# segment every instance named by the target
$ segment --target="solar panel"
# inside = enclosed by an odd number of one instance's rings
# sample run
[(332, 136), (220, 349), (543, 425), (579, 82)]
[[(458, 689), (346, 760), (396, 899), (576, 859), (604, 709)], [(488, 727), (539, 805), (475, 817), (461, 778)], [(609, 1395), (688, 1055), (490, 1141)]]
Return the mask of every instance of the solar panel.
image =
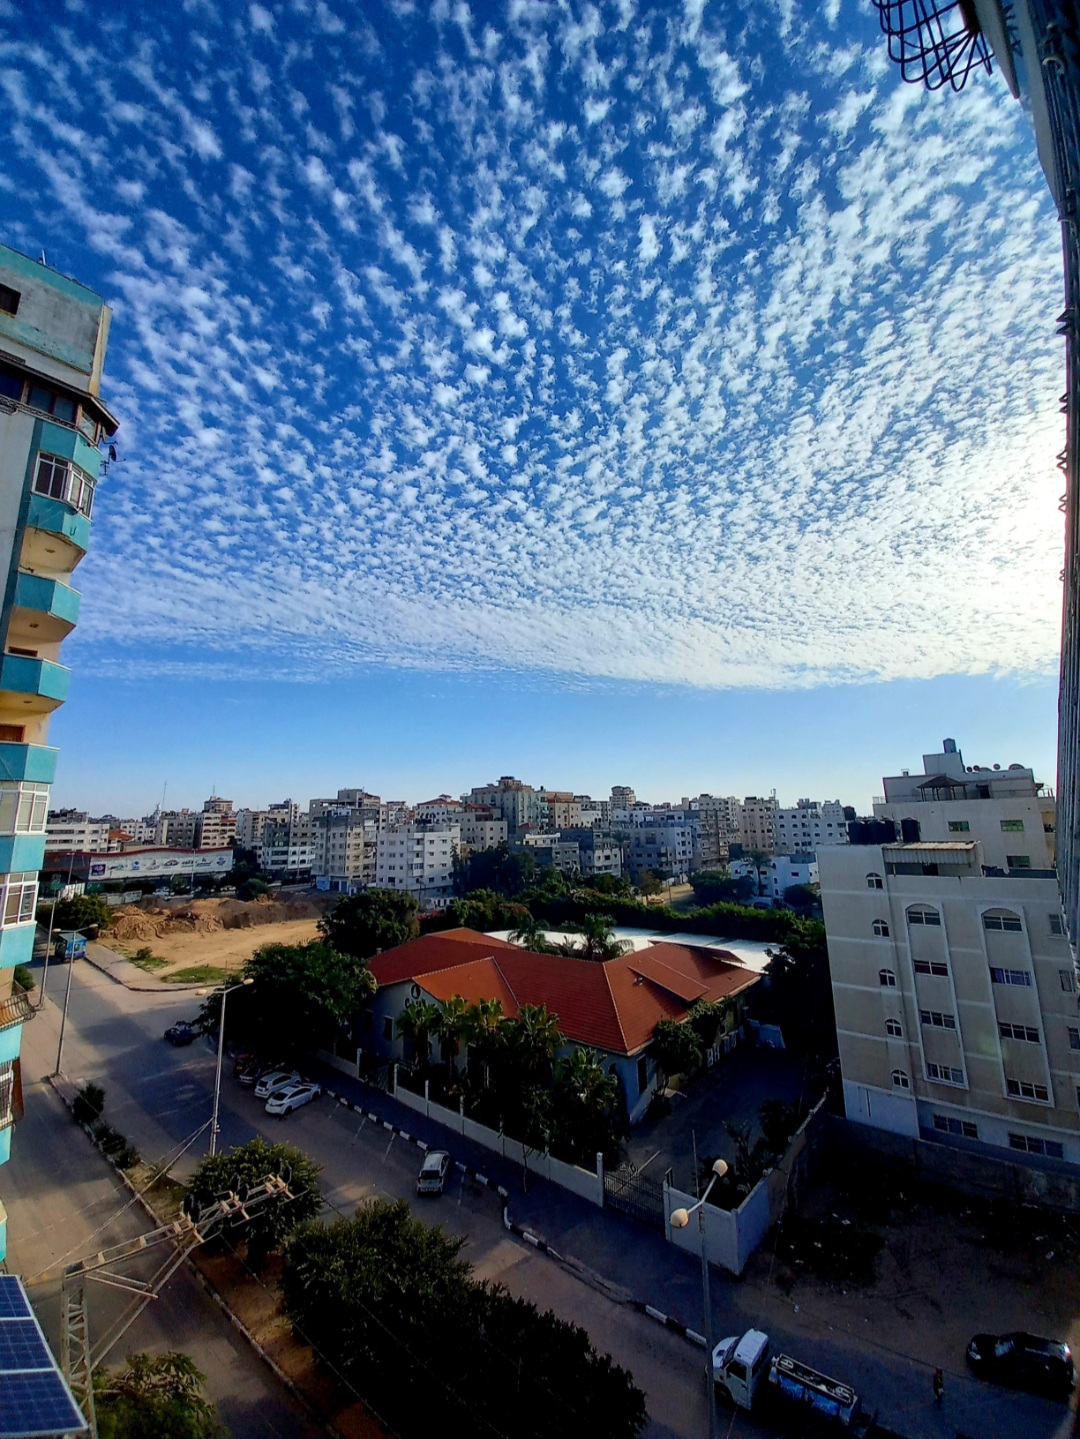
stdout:
[(86, 1432), (88, 1426), (73, 1398), (69, 1387), (49, 1349), (18, 1276), (0, 1276), (0, 1439), (53, 1439), (57, 1436)]

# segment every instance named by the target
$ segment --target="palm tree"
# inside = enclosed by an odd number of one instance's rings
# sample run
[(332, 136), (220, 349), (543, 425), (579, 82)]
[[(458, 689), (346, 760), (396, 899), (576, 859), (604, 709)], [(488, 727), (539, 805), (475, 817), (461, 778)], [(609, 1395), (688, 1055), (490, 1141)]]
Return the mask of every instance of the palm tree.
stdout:
[(414, 1060), (422, 1068), (426, 1068), (430, 1055), (430, 1036), (439, 1031), (441, 1016), (438, 1006), (426, 1000), (407, 1000), (396, 1022), (397, 1033), (407, 1041)]
[(521, 919), (516, 927), (509, 934), (510, 941), (536, 953), (550, 952), (543, 925), (541, 921), (530, 913)]
[(602, 962), (620, 956), (630, 948), (629, 943), (615, 938), (612, 926), (614, 922), (610, 916), (593, 913), (586, 913), (579, 925), (574, 926), (574, 932), (584, 936), (584, 942), (579, 948), (574, 944), (568, 945), (565, 952), (589, 961)]
[(594, 1051), (576, 1047), (571, 1053), (560, 1060), (556, 1068), (554, 1095), (554, 1115), (557, 1134), (573, 1160), (588, 1161), (599, 1149), (609, 1154), (618, 1144), (616, 1109), (619, 1097), (619, 1082), (615, 1075), (605, 1071)]
[(490, 1083), (490, 1065), (493, 1053), (500, 1041), (500, 1029), (505, 1017), (500, 999), (481, 999), (467, 1009), (462, 1036), (469, 1050), (470, 1063), (474, 1055), (482, 1070), (482, 1081), (485, 1087)]
[(449, 1056), (452, 1071), (456, 1075), (461, 1040), (469, 1031), (469, 1007), (460, 995), (454, 995), (442, 1003), (438, 1021), (437, 1032), (441, 1040), (444, 1057)]
[(516, 1020), (507, 1022), (507, 1037), (514, 1051), (522, 1087), (546, 1083), (550, 1075), (554, 1057), (564, 1041), (559, 1029), (557, 1016), (551, 1015), (544, 1006), (523, 1005)]

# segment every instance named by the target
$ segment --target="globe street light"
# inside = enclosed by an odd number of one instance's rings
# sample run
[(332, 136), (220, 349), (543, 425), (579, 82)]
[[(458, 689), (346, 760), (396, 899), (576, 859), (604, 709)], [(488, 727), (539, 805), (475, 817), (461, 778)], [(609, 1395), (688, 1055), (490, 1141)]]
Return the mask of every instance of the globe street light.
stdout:
[(670, 1224), (675, 1228), (684, 1228), (689, 1224), (692, 1213), (698, 1213), (705, 1328), (706, 1362), (705, 1366), (710, 1439), (717, 1439), (718, 1428), (713, 1367), (713, 1350), (714, 1346), (709, 1271), (706, 1249), (706, 1237), (704, 1207), (715, 1181), (728, 1173), (728, 1165), (723, 1159), (717, 1158), (711, 1167), (712, 1173), (707, 1188), (699, 1201), (689, 1209), (683, 1208), (676, 1209), (670, 1216)]
[(234, 991), (250, 985), (254, 982), (249, 976), (237, 984), (220, 990), (221, 1000), (214, 1098), (209, 1144), (209, 1157), (216, 1155), (216, 1146), (219, 1127), (218, 1120), (224, 1036), (225, 1002), (228, 995)]

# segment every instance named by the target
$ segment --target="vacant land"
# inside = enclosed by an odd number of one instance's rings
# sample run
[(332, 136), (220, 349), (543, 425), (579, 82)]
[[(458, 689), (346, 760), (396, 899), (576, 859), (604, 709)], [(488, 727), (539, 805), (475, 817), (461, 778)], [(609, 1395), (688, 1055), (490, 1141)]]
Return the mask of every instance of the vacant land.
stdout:
[(321, 900), (307, 895), (283, 901), (267, 897), (247, 902), (230, 899), (207, 899), (187, 903), (133, 906), (117, 910), (112, 930), (99, 941), (135, 962), (157, 977), (166, 980), (215, 982), (240, 970), (256, 950), (268, 944), (301, 944), (318, 937), (318, 921), (326, 906)]

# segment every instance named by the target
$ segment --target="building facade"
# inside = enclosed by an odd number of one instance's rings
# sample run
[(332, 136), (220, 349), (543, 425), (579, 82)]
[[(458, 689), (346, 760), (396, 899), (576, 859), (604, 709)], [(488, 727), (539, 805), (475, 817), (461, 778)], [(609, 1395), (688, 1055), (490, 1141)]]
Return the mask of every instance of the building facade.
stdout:
[(378, 832), (376, 851), (376, 887), (406, 891), (414, 895), (422, 907), (438, 907), (449, 902), (453, 894), (454, 862), (460, 844), (460, 828), (456, 823), (427, 826), (420, 824), (394, 826)]
[[(825, 847), (818, 855), (847, 1116), (858, 1123), (1027, 1162), (1080, 1164), (1080, 1030), (1076, 978), (1053, 869), (997, 866), (1005, 826), (1028, 816), (1031, 795), (1013, 794), (924, 798), (931, 775), (905, 776), (918, 797), (875, 804), (875, 816), (887, 809), (900, 834), (892, 843)], [(926, 805), (935, 809), (932, 839), (925, 828)], [(963, 763), (947, 746), (944, 757), (949, 770)], [(927, 768), (936, 771), (944, 756), (933, 755)]]
[(838, 801), (819, 802), (800, 798), (794, 808), (777, 808), (774, 819), (774, 842), (777, 853), (813, 853), (823, 845), (848, 843), (847, 821), (843, 805)]
[(771, 854), (776, 846), (775, 823), (778, 807), (775, 796), (766, 797), (746, 796), (738, 809), (738, 841), (745, 851)]
[(492, 809), (507, 823), (509, 835), (513, 835), (521, 827), (527, 825), (535, 827), (541, 823), (541, 796), (537, 790), (511, 776), (502, 776), (496, 785), (474, 787), (468, 795), (461, 797), (464, 805), (478, 805)]
[[(39, 873), (44, 859), (49, 787), (55, 775), (56, 751), (47, 744), (50, 717), (66, 698), (71, 671), (61, 663), (61, 646), (79, 619), (79, 595), (70, 582), (89, 545), (94, 495), (103, 465), (99, 444), (115, 433), (117, 424), (101, 401), (101, 382), (111, 312), (102, 299), (78, 283), (0, 245), (0, 562), (3, 567), (3, 653), (0, 659), (0, 1027), (0, 1163), (9, 1158), (12, 1127), (22, 1102), (19, 1062), (22, 1024), (31, 1013), (21, 990), (13, 990), (12, 968), (32, 958)], [(6, 1252), (6, 1221), (0, 1209), (0, 1260)]]

